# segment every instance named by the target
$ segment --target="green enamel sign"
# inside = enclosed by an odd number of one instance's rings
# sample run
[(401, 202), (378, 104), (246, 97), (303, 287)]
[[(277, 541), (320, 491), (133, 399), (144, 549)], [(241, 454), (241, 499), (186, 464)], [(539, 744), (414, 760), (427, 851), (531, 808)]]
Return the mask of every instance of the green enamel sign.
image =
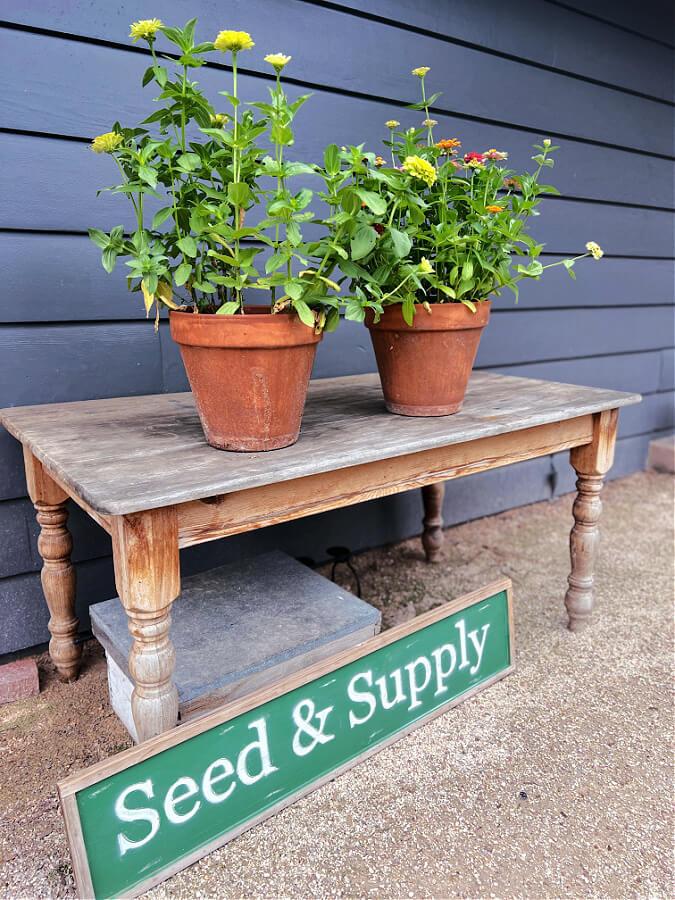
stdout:
[(211, 713), (139, 745), (61, 783), (59, 787), (80, 894), (99, 898), (137, 895), (288, 804), (469, 695), (508, 673), (513, 667), (510, 582), (505, 578), (483, 590), (470, 594)]

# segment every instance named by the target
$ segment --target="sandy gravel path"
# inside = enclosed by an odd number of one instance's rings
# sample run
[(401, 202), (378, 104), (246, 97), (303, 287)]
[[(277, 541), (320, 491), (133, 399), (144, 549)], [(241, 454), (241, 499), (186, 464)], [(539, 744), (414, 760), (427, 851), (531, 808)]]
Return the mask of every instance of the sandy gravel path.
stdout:
[[(507, 573), (514, 581), (517, 672), (150, 892), (150, 897), (440, 897), (673, 897), (673, 733), (672, 696), (673, 622), (673, 479), (669, 476), (642, 472), (609, 484), (605, 492), (595, 620), (586, 632), (574, 636), (566, 630), (562, 599), (568, 567), (567, 550), (571, 497), (534, 505), (447, 530), (443, 564), (426, 566), (416, 539), (356, 557), (365, 599), (381, 608), (386, 626), (394, 624)], [(59, 685), (45, 656), (39, 658), (42, 695), (0, 708), (0, 897), (75, 897), (67, 848), (55, 792), (55, 781), (127, 746), (127, 734), (108, 707), (103, 655), (95, 641), (86, 645), (83, 675), (74, 686)]]

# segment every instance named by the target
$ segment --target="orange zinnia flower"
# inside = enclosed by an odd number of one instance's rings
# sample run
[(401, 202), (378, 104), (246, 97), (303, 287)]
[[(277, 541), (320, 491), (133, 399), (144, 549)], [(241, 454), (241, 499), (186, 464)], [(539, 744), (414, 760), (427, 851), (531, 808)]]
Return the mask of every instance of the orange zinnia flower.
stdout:
[(444, 139), (436, 143), (435, 146), (443, 150), (452, 149), (461, 146), (461, 141), (454, 139)]
[(486, 210), (491, 212), (496, 213), (503, 211), (503, 207), (496, 205), (489, 205), (485, 207)]

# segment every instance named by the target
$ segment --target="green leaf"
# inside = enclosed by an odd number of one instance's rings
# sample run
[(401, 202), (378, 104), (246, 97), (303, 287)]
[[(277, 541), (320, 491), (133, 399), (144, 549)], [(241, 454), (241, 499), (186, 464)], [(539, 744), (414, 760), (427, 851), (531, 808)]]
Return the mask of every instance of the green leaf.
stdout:
[(285, 175), (289, 176), (303, 174), (315, 174), (315, 166), (307, 164), (297, 161), (299, 162), (287, 162), (284, 166)]
[(314, 317), (308, 305), (302, 300), (293, 300), (292, 305), (298, 314), (301, 321), (306, 325), (310, 327), (313, 327), (315, 323)]
[(387, 208), (387, 202), (382, 196), (374, 192), (366, 190), (356, 187), (355, 192), (357, 195), (375, 215), (384, 215)]
[(188, 279), (192, 271), (192, 263), (184, 262), (178, 266), (174, 273), (174, 282), (176, 286), (182, 286)]
[(400, 259), (406, 257), (410, 251), (412, 244), (411, 240), (408, 234), (393, 228), (390, 228), (388, 233), (393, 245), (395, 255)]
[(113, 270), (116, 262), (117, 252), (114, 248), (110, 247), (104, 249), (102, 255), (102, 264), (105, 270), (110, 274)]
[(110, 241), (108, 235), (97, 229), (90, 228), (88, 231), (90, 239), (101, 249), (106, 249)]
[(302, 296), (304, 292), (305, 288), (303, 285), (293, 282), (289, 282), (284, 285), (284, 289), (287, 294), (294, 300), (299, 300)]
[(187, 152), (180, 155), (177, 160), (177, 166), (183, 171), (188, 172), (192, 172), (200, 166), (201, 162), (199, 154)]
[(471, 279), (473, 275), (474, 270), (474, 266), (472, 260), (467, 260), (464, 264), (462, 268), (461, 281), (467, 281)]
[(414, 298), (409, 294), (404, 300), (402, 304), (402, 314), (405, 321), (409, 326), (413, 325), (415, 310)]
[(458, 300), (461, 296), (471, 290), (474, 286), (474, 282), (473, 278), (468, 280), (462, 280), (459, 285), (456, 291), (456, 296)]
[(576, 280), (576, 273), (572, 270), (576, 260), (571, 259), (567, 259), (563, 261), (563, 264), (567, 270), (570, 276), (574, 280)]
[(341, 204), (344, 211), (350, 215), (354, 215), (360, 208), (360, 202), (358, 197), (355, 192), (348, 188), (341, 190), (339, 195)]
[(173, 214), (173, 207), (168, 206), (161, 209), (154, 215), (152, 223), (152, 228), (156, 229)]
[(270, 131), (270, 140), (274, 143), (289, 146), (294, 143), (294, 137), (293, 132), (290, 126), (275, 124)]
[(228, 196), (233, 203), (239, 206), (245, 206), (249, 199), (250, 193), (248, 184), (241, 182), (233, 182), (228, 185)]
[(334, 331), (338, 327), (339, 321), (339, 310), (336, 308), (332, 308), (328, 310), (324, 326), (324, 331), (329, 332)]
[(236, 301), (230, 301), (223, 304), (216, 312), (216, 314), (225, 315), (232, 315), (236, 313), (240, 308), (240, 304)]
[(138, 170), (138, 174), (141, 179), (152, 186), (153, 188), (156, 187), (158, 175), (157, 170), (147, 165), (141, 165)]
[(365, 319), (365, 312), (360, 303), (356, 298), (349, 298), (345, 307), (345, 318), (350, 321), (363, 322)]
[(468, 299), (464, 297), (461, 301), (462, 305), (463, 304), (467, 307), (474, 313), (476, 312), (476, 307), (474, 303)]
[(324, 165), (326, 172), (330, 175), (335, 175), (339, 173), (341, 165), (340, 160), (340, 152), (338, 146), (335, 144), (331, 144), (326, 147), (324, 155)]
[(188, 235), (176, 242), (178, 247), (184, 255), (193, 258), (197, 257), (197, 245), (194, 239), (189, 234)]
[(368, 255), (375, 245), (377, 238), (377, 232), (369, 225), (362, 224), (358, 226), (350, 242), (351, 252), (351, 256), (353, 260), (358, 260)]

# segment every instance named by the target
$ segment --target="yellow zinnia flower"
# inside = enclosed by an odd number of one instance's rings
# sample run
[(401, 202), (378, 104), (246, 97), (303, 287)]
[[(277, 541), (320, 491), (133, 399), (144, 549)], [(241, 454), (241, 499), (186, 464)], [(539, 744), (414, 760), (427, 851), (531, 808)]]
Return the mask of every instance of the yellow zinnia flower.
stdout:
[(603, 257), (604, 253), (600, 246), (596, 243), (591, 241), (591, 242), (586, 243), (585, 247), (591, 254), (594, 259), (599, 259)]
[(133, 43), (137, 42), (140, 38), (152, 43), (155, 38), (155, 34), (163, 25), (162, 21), (156, 18), (148, 20), (140, 20), (132, 24), (129, 36), (133, 39)]
[(412, 70), (412, 74), (422, 79), (430, 69), (430, 67), (419, 67)]
[(424, 181), (431, 187), (435, 182), (437, 177), (436, 169), (429, 163), (420, 157), (415, 155), (406, 157), (403, 165), (403, 169), (410, 174)]
[(226, 114), (219, 113), (221, 114), (210, 115), (210, 121), (212, 125), (217, 126), (222, 126), (231, 118)]
[(423, 274), (432, 274), (434, 270), (432, 266), (425, 257), (422, 257), (419, 266), (419, 271)]
[(424, 120), (423, 119), (422, 125), (426, 127), (433, 127), (437, 125), (439, 121), (429, 118)]
[(388, 120), (385, 124), (385, 125), (388, 129), (392, 129), (400, 125), (400, 122), (396, 120)]
[(218, 35), (214, 43), (214, 48), (220, 50), (224, 53), (228, 51), (237, 52), (243, 50), (252, 48), (254, 44), (249, 33), (243, 31), (223, 30)]
[(263, 58), (264, 60), (272, 65), (278, 73), (281, 71), (287, 63), (291, 61), (292, 57), (279, 53), (274, 54), (269, 54)]
[(109, 132), (96, 137), (91, 144), (91, 151), (98, 153), (109, 153), (116, 149), (124, 140), (123, 135), (115, 132)]

